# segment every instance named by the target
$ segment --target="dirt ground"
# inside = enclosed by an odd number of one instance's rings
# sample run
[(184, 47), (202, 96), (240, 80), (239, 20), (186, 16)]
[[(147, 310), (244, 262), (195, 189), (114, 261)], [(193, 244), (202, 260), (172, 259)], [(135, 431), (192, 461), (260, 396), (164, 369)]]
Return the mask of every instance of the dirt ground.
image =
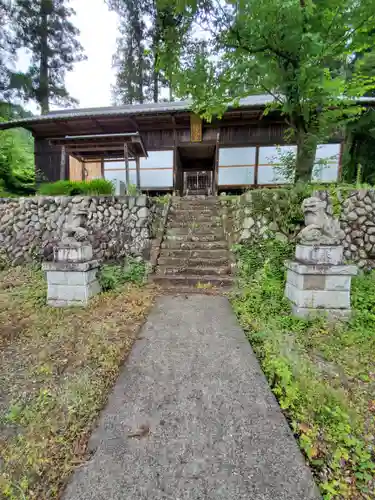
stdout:
[(86, 442), (91, 429), (106, 400), (109, 391), (117, 377), (120, 367), (130, 350), (138, 331), (153, 303), (156, 292), (152, 287), (141, 287), (126, 285), (117, 291), (103, 294), (92, 300), (88, 308), (53, 309), (45, 305), (46, 286), (42, 271), (30, 267), (20, 267), (0, 272), (0, 497), (11, 499), (48, 499), (58, 497), (61, 488), (71, 471), (86, 459)]

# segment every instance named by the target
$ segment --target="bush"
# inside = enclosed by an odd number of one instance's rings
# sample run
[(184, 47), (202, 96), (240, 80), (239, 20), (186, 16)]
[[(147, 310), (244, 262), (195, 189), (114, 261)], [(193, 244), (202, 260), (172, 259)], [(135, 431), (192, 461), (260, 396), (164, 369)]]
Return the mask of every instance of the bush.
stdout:
[(59, 196), (63, 195), (67, 196), (84, 195), (114, 195), (114, 187), (111, 181), (103, 179), (96, 179), (87, 182), (85, 181), (76, 181), (62, 180), (52, 183), (47, 183), (43, 184), (39, 187), (38, 194), (45, 196)]
[(133, 258), (129, 258), (125, 263), (119, 264), (106, 264), (101, 267), (98, 278), (103, 291), (107, 291), (114, 290), (126, 283), (131, 283), (140, 285), (144, 283), (146, 272), (145, 264), (143, 261), (139, 262)]

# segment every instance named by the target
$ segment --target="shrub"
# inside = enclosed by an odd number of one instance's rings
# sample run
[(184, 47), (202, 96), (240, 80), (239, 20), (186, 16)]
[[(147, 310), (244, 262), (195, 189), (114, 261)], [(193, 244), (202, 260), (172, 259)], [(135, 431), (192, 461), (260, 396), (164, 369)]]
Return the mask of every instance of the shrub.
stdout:
[(67, 196), (84, 195), (114, 195), (114, 186), (110, 181), (103, 179), (96, 179), (87, 182), (85, 181), (76, 181), (62, 180), (52, 183), (48, 183), (42, 184), (39, 188), (39, 194), (46, 196), (59, 196), (63, 195)]
[(131, 283), (140, 285), (144, 283), (145, 279), (146, 270), (144, 262), (140, 262), (130, 257), (125, 263), (117, 264), (107, 264), (103, 265), (99, 273), (99, 281), (103, 291), (115, 290), (125, 283)]
[(112, 182), (108, 180), (104, 179), (95, 179), (91, 181), (86, 183), (85, 182), (87, 190), (85, 194), (94, 195), (113, 195), (114, 193), (114, 186)]

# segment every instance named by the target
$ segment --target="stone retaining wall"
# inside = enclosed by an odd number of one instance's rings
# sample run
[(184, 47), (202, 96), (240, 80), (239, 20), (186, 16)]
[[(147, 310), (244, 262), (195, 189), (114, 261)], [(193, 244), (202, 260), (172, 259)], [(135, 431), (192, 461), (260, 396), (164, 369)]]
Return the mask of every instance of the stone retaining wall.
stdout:
[[(356, 262), (360, 268), (375, 268), (375, 190), (359, 189), (338, 189), (334, 191), (319, 190), (311, 193), (326, 202), (326, 213), (333, 215), (339, 219), (341, 227), (345, 233), (343, 241), (345, 260)], [(231, 244), (253, 241), (271, 234), (275, 234), (277, 238), (284, 241), (289, 240), (293, 241), (303, 226), (302, 211), (300, 215), (300, 221), (286, 231), (278, 221), (270, 207), (266, 207), (260, 214), (254, 204), (261, 191), (250, 191), (235, 199), (230, 200), (223, 198), (222, 203), (224, 214), (224, 224), (227, 236)], [(271, 198), (273, 203), (279, 203), (284, 191), (275, 189), (276, 190), (267, 190), (267, 196)]]
[(320, 191), (315, 194), (327, 203), (326, 211), (331, 214), (337, 212), (341, 228), (345, 231), (345, 236), (343, 240), (344, 252), (344, 258), (348, 261), (354, 261), (362, 268), (368, 267), (375, 268), (375, 190), (360, 189), (347, 192), (337, 192), (335, 198), (328, 192)]
[(60, 239), (66, 219), (74, 204), (78, 204), (89, 210), (86, 228), (93, 246), (95, 259), (113, 260), (120, 259), (127, 255), (140, 256), (147, 260), (149, 256), (152, 236), (152, 230), (155, 220), (161, 213), (161, 207), (154, 203), (146, 196), (132, 197), (128, 196), (118, 197), (44, 197), (9, 199), (0, 199), (0, 253), (15, 266), (23, 262), (42, 258), (49, 261), (52, 257), (54, 246)]

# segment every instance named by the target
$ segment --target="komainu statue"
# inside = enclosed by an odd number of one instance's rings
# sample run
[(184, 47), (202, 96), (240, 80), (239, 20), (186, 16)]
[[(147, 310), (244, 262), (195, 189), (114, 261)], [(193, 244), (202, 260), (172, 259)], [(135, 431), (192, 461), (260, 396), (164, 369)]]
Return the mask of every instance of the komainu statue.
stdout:
[(88, 239), (88, 231), (83, 227), (86, 223), (88, 213), (86, 209), (82, 208), (83, 207), (73, 205), (72, 211), (68, 215), (66, 223), (63, 228), (63, 232), (61, 240), (62, 244), (69, 244), (87, 241)]
[(326, 245), (339, 245), (344, 237), (345, 235), (343, 231), (340, 227), (339, 221), (326, 213), (325, 208), (325, 203), (316, 197), (305, 198), (302, 205), (302, 209), (304, 213), (306, 227), (299, 233), (298, 238), (300, 244), (313, 246)]

